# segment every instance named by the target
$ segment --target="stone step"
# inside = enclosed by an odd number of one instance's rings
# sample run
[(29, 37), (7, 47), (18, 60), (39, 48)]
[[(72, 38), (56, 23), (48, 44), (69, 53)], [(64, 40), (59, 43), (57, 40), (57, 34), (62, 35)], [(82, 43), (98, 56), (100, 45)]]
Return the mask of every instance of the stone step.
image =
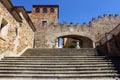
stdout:
[[(87, 60), (94, 60), (99, 61), (99, 60), (103, 61), (101, 60), (106, 61), (110, 61), (112, 60), (99, 59), (94, 59), (90, 58), (92, 59), (86, 58), (88, 59), (80, 58), (15, 58), (11, 59), (13, 58), (9, 59), (3, 58), (5, 59), (1, 59), (5, 61), (10, 61), (14, 60), (18, 61), (17, 60), (21, 61), (26, 60), (31, 60), (29, 61), (34, 60), (34, 61), (41, 60), (39, 61), (44, 60), (60, 60), (58, 61), (63, 60), (67, 60), (65, 61), (74, 60), (82, 60), (80, 61)], [(118, 61), (117, 59), (116, 61)]]
[(69, 63), (57, 63), (59, 62), (53, 63), (48, 63), (50, 62), (46, 63), (29, 63), (23, 62), (19, 62), (13, 63), (15, 62), (11, 63), (13, 62), (8, 62), (4, 63), (0, 63), (0, 65), (6, 64), (13, 65), (13, 64), (16, 65), (104, 65), (104, 64), (108, 65), (112, 65), (112, 63), (71, 63), (73, 62)]
[[(106, 58), (108, 57), (102, 56), (75, 56), (77, 55), (71, 56), (66, 56), (60, 55), (62, 56), (26, 56), (14, 57), (3, 57), (6, 58)], [(73, 54), (74, 54), (74, 53), (73, 52)]]
[(6, 57), (3, 59), (1, 60), (27, 60), (25, 59), (30, 60), (45, 60), (43, 59), (48, 60), (55, 60), (53, 59), (58, 60), (79, 60), (77, 59), (82, 60), (106, 60), (105, 58), (97, 57), (99, 58), (95, 57), (86, 57), (72, 56), (71, 57), (65, 56), (60, 56), (62, 57), (58, 56), (60, 57), (56, 56), (52, 57), (53, 56), (47, 56), (49, 57), (44, 56), (34, 57), (29, 57), (25, 56), (23, 57)]
[(115, 67), (109, 67), (103, 66), (105, 67), (54, 67), (56, 68), (52, 67), (0, 67), (0, 70), (32, 70), (43, 71), (47, 70), (52, 71), (63, 70), (61, 71), (65, 70), (64, 71), (70, 70), (75, 70), (75, 71), (79, 70), (77, 71), (82, 70), (99, 70), (97, 71), (102, 70), (112, 70), (110, 69), (115, 70)]
[[(21, 66), (28, 67), (102, 67), (107, 66), (114, 67), (114, 65), (110, 64), (95, 64), (97, 65), (93, 64), (88, 64), (90, 65), (85, 64), (81, 65), (80, 63), (80, 65), (78, 64), (74, 65), (70, 64), (57, 64), (59, 65), (51, 64), (46, 64), (36, 65), (22, 64), (4, 64), (0, 65), (0, 67), (10, 67), (8, 66), (13, 67), (23, 67)], [(119, 64), (119, 66), (120, 66), (120, 65)]]
[[(41, 53), (35, 54), (37, 55), (33, 54), (29, 54), (24, 56), (36, 56), (36, 55), (41, 56), (76, 56), (74, 55), (79, 56), (81, 55), (82, 56), (86, 55), (84, 56), (95, 56), (93, 52), (93, 54), (89, 54), (85, 53), (87, 54), (83, 53), (85, 54), (76, 53), (72, 54), (74, 53), (68, 53), (66, 54), (62, 52), (61, 53), (57, 54), (59, 53), (47, 53), (39, 54)], [(33, 53), (34, 53), (34, 52), (33, 51)]]
[(83, 53), (85, 54), (74, 53), (73, 55), (73, 53), (69, 54), (71, 53), (67, 54), (61, 52), (61, 54), (56, 53), (52, 54), (54, 53), (50, 53), (44, 54), (46, 53), (40, 54), (41, 53), (35, 54), (37, 55), (33, 54), (29, 54), (24, 56), (36, 56), (36, 55), (41, 56), (76, 56), (74, 55), (79, 56), (85, 56), (83, 55), (88, 56), (97, 56), (93, 54), (92, 55), (90, 54), (85, 53), (87, 54)]
[[(97, 55), (95, 54), (95, 50), (93, 49), (29, 49), (22, 55), (26, 56), (30, 56), (39, 55), (59, 55), (59, 54), (66, 55), (72, 54), (73, 56), (73, 53), (77, 55)], [(34, 54), (33, 55), (33, 53), (34, 53)], [(66, 53), (67, 53), (68, 54), (66, 54)], [(89, 53), (90, 54), (88, 54), (88, 53)], [(57, 53), (57, 54), (56, 54), (56, 53)]]
[(71, 61), (69, 62), (74, 61), (72, 62), (77, 61), (82, 61), (80, 62), (85, 61), (91, 62), (89, 61), (94, 62), (98, 62), (96, 61), (100, 62), (99, 61), (103, 62), (101, 61), (105, 62), (103, 61), (114, 62), (120, 62), (120, 60), (110, 60), (96, 59), (3, 59), (1, 60), (5, 62), (6, 61), (12, 61), (10, 62), (15, 61), (37, 61), (35, 62), (42, 61)]
[(67, 60), (65, 61), (72, 60), (81, 60), (82, 61), (87, 60), (85, 61), (89, 60), (94, 61), (94, 60), (99, 61), (103, 61), (101, 60), (106, 61), (119, 62), (120, 62), (120, 60), (116, 59), (113, 60), (109, 59), (105, 59), (95, 58), (97, 59), (93, 58), (84, 58), (86, 59), (82, 58), (12, 58), (14, 59), (10, 58), (5, 58), (1, 60), (7, 60), (5, 61), (10, 60), (22, 60), (20, 61), (25, 60), (41, 60), (39, 61), (44, 60)]
[(94, 74), (86, 74), (88, 75), (84, 74), (0, 74), (1, 79), (2, 78), (6, 78), (11, 77), (16, 78), (14, 77), (18, 78), (22, 77), (23, 78), (60, 78), (58, 79), (63, 78), (87, 78), (85, 77), (90, 78), (95, 77), (93, 78), (97, 77), (95, 78), (102, 77), (110, 77), (108, 78), (112, 77), (111, 78), (120, 76), (117, 74), (113, 74), (109, 73), (105, 74), (98, 74), (92, 73)]
[[(56, 60), (52, 59), (54, 60), (4, 60), (0, 61), (1, 62), (57, 62), (55, 61), (64, 62), (110, 62), (110, 60), (71, 60), (73, 59), (69, 60)], [(116, 62), (117, 62), (117, 61), (116, 60)]]
[(104, 74), (109, 73), (115, 74), (118, 72), (114, 70), (109, 70), (95, 71), (90, 70), (92, 71), (34, 71), (20, 70), (22, 71), (16, 70), (2, 70), (4, 71), (0, 71), (0, 74), (89, 74), (94, 73), (99, 74), (104, 73), (102, 74), (106, 73)]
[(119, 62), (120, 62), (120, 59), (112, 59), (98, 58), (74, 58), (76, 57), (70, 58), (65, 58), (61, 57), (63, 58), (59, 57), (60, 58), (54, 57), (49, 57), (51, 58), (47, 57), (35, 58), (36, 57), (32, 58), (30, 57), (26, 58), (28, 57), (24, 58), (19, 57), (15, 58), (11, 58), (7, 57), (3, 59), (1, 59), (5, 61), (6, 60), (7, 61), (8, 60), (12, 61), (10, 60), (20, 60), (18, 61), (27, 60), (33, 60), (31, 61), (35, 60), (33, 61), (37, 60), (35, 61), (40, 60), (40, 61), (44, 60), (48, 60), (52, 61), (53, 60), (57, 61), (60, 60), (62, 61), (67, 60), (65, 61), (71, 60), (75, 61), (78, 60), (85, 61), (89, 60), (90, 61), (95, 61), (93, 60), (98, 61), (103, 61), (101, 60), (106, 61)]
[(52, 73), (48, 72), (50, 73), (40, 72), (1, 72), (1, 74), (6, 74), (4, 75), (9, 74), (40, 74), (38, 75), (45, 74), (50, 75), (51, 74), (60, 75), (58, 74), (63, 74), (67, 75), (71, 74), (75, 75), (73, 74), (80, 74), (78, 75), (85, 74), (87, 75), (92, 74), (105, 74), (103, 75), (110, 74), (116, 74), (116, 72), (75, 72), (69, 73), (71, 72), (68, 73), (64, 72), (66, 73), (63, 72), (59, 73), (61, 72), (56, 73), (58, 72), (50, 72)]
[(36, 77), (32, 78), (28, 77), (30, 78), (26, 77), (22, 78), (24, 77), (11, 77), (5, 78), (7, 77), (3, 77), (1, 78), (0, 79), (1, 80), (119, 80), (119, 78), (117, 77), (90, 77), (86, 78), (88, 77), (76, 78), (37, 78), (39, 77), (35, 78)]
[[(46, 79), (50, 80), (49, 79), (53, 80), (54, 79), (58, 80), (58, 79), (62, 80), (62, 78), (65, 78), (65, 80), (69, 79), (70, 80), (76, 80), (76, 78), (79, 80), (82, 78), (111, 78), (120, 77), (120, 75), (118, 74), (117, 74), (120, 70), (120, 58), (114, 57), (115, 58), (102, 56), (97, 56), (94, 49), (79, 49), (81, 50), (73, 49), (28, 49), (23, 55), (19, 57), (6, 57), (0, 61), (0, 79), (3, 78), (7, 78), (11, 79), (16, 78), (16, 80), (20, 78), (40, 79), (44, 78), (46, 80)], [(117, 64), (117, 65), (118, 68), (115, 67), (117, 66), (113, 64)]]
[[(77, 54), (79, 53), (75, 54), (76, 53), (72, 54), (74, 53), (68, 54), (63, 54), (65, 53), (61, 54), (57, 54), (57, 53), (54, 54), (50, 53), (52, 54), (48, 54), (42, 53), (44, 54), (37, 54), (36, 55), (40, 56), (85, 56), (83, 55), (87, 56), (91, 56), (91, 54), (86, 54), (88, 53), (84, 54), (86, 53), (82, 54)], [(29, 54), (27, 55), (24, 56), (35, 56), (35, 55), (35, 54)], [(92, 56), (97, 56), (93, 54), (92, 54)]]
[(10, 58), (8, 57), (3, 59), (94, 59), (95, 60), (100, 59), (104, 60), (106, 58), (88, 58), (82, 57), (84, 58), (78, 57), (22, 57)]
[[(75, 61), (72, 62), (68, 61), (60, 61), (62, 62), (58, 61), (43, 61), (39, 62), (41, 61), (37, 62), (34, 61), (30, 62), (25, 61), (23, 62), (24, 61), (14, 62), (9, 61), (5, 62), (0, 61), (0, 64), (40, 64), (38, 65), (43, 64), (74, 64), (72, 65), (76, 64), (80, 64), (78, 65), (83, 64), (89, 64), (87, 65), (92, 64), (112, 64), (112, 62), (104, 62), (106, 61), (101, 62), (97, 62), (85, 61), (87, 62)], [(120, 62), (116, 62), (116, 64), (119, 63), (120, 63)]]
[[(77, 68), (82, 67), (80, 68), (85, 67), (99, 67), (97, 68), (102, 67), (114, 67), (114, 64), (113, 66), (111, 65), (48, 65), (50, 66), (46, 65), (0, 65), (0, 67), (9, 67), (7, 68), (12, 67), (31, 67), (44, 68), (42, 67), (47, 68), (70, 68), (74, 67), (72, 68), (76, 67)], [(120, 66), (120, 65), (119, 64), (119, 66)]]

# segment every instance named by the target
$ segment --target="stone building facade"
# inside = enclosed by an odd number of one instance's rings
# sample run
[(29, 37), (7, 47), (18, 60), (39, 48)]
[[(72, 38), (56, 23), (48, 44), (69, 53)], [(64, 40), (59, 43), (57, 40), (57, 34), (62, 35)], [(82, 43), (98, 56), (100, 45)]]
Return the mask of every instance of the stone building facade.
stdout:
[[(98, 18), (92, 18), (92, 20), (88, 23), (90, 24), (83, 23), (82, 25), (78, 24), (74, 24), (72, 23), (68, 25), (67, 23), (63, 23), (63, 24), (58, 23), (59, 11), (59, 6), (57, 5), (33, 5), (33, 8), (31, 12), (28, 12), (29, 15), (31, 19), (37, 30), (35, 33), (35, 47), (38, 48), (57, 48), (59, 43), (58, 42), (59, 40), (57, 39), (61, 38), (72, 38), (70, 36), (74, 36), (72, 39), (76, 39), (75, 38), (75, 35), (78, 40), (82, 40), (82, 44), (87, 46), (82, 47), (84, 48), (89, 48), (94, 47), (95, 49), (95, 43), (99, 41), (105, 34), (106, 33), (110, 31), (116, 26), (120, 23), (120, 16), (116, 15), (111, 15), (113, 14), (108, 15), (104, 14), (103, 16), (98, 16)], [(51, 13), (51, 9), (52, 7), (53, 11)], [(91, 45), (92, 43), (92, 46), (88, 46)], [(64, 44), (64, 41), (63, 42)]]
[[(47, 24), (43, 26), (40, 25), (40, 23), (42, 24), (41, 22), (45, 20), (46, 19), (40, 17), (45, 17), (48, 21), (46, 22), (52, 22), (50, 21), (54, 18), (52, 17), (48, 16), (49, 12), (47, 13), (40, 13), (42, 12), (38, 13), (37, 10), (35, 14), (35, 10), (39, 7), (37, 6), (39, 5), (33, 6), (33, 11), (30, 13), (29, 11), (29, 15), (31, 19), (37, 30), (35, 33), (35, 47), (38, 48), (57, 48), (58, 46), (58, 40), (59, 42), (58, 38), (62, 38), (66, 37), (66, 38), (70, 36), (75, 36), (80, 39), (83, 40), (84, 43), (83, 44), (87, 42), (89, 44), (85, 44), (87, 45), (91, 45), (91, 41), (92, 41), (92, 45), (94, 49), (95, 47), (95, 43), (99, 41), (105, 34), (106, 33), (110, 31), (116, 26), (120, 23), (120, 15), (119, 17), (116, 13), (116, 15), (111, 15), (113, 14), (108, 15), (104, 14), (103, 16), (98, 16), (97, 20), (96, 18), (92, 18), (92, 20), (88, 23), (90, 24), (83, 23), (82, 25), (78, 24), (72, 24), (74, 23), (68, 24), (66, 22), (62, 24), (58, 23), (57, 19), (56, 18), (58, 18), (59, 17), (55, 17), (55, 19), (53, 20), (57, 20), (53, 22), (55, 22), (56, 23)], [(54, 14), (54, 15), (59, 16), (59, 13), (56, 14), (57, 11), (58, 13), (59, 8), (57, 8), (55, 13)], [(52, 8), (48, 5), (45, 6), (49, 7), (48, 9)], [(85, 47), (82, 48), (89, 48), (89, 46), (88, 47), (85, 46)], [(85, 37), (89, 39), (87, 39), (85, 41)], [(74, 39), (73, 37), (71, 38)], [(48, 18), (50, 19), (47, 19)]]
[(38, 31), (42, 30), (41, 29), (41, 27), (43, 27), (47, 25), (53, 24), (57, 24), (58, 23), (59, 11), (59, 6), (57, 5), (33, 5), (33, 7), (32, 12), (29, 12), (29, 15), (31, 19), (37, 30)]
[(67, 24), (66, 22), (62, 23), (63, 24), (58, 23), (59, 15), (59, 6), (57, 5), (33, 5), (33, 7), (32, 11), (30, 11), (26, 12), (25, 8), (22, 6), (16, 6), (18, 7), (13, 6), (10, 0), (0, 0), (0, 55), (5, 56), (18, 56), (24, 52), (27, 48), (34, 48), (32, 47), (39, 48), (59, 48), (59, 39), (62, 38), (63, 42), (63, 48), (70, 48), (71, 45), (69, 44), (73, 42), (73, 41), (77, 41), (79, 42), (75, 42), (79, 45), (80, 48), (94, 48), (96, 47), (95, 43), (100, 41), (105, 35), (107, 33), (114, 29), (116, 26), (120, 24), (120, 16), (116, 14), (117, 15), (108, 15), (104, 14), (103, 16), (98, 16), (98, 18), (92, 18), (92, 20), (88, 23), (90, 24), (83, 23), (82, 25), (80, 24), (72, 24), (74, 23)]
[(12, 4), (10, 1), (11, 0), (0, 0), (0, 55), (3, 56), (18, 56), (26, 49), (30, 47), (32, 48), (33, 46), (34, 36), (35, 28), (32, 23), (30, 19), (29, 18), (28, 14), (26, 13), (25, 12), (24, 8), (20, 8), (22, 9), (18, 11)]
[[(46, 28), (45, 27), (50, 25), (53, 24), (58, 24), (59, 10), (59, 6), (57, 5), (33, 5), (33, 7), (32, 11), (28, 12), (29, 15), (32, 21), (35, 26), (36, 30), (35, 35), (35, 45), (39, 45), (39, 47), (37, 46), (34, 47), (38, 48), (44, 48), (46, 45), (46, 38), (45, 40), (46, 32)], [(38, 35), (39, 34), (41, 35)]]

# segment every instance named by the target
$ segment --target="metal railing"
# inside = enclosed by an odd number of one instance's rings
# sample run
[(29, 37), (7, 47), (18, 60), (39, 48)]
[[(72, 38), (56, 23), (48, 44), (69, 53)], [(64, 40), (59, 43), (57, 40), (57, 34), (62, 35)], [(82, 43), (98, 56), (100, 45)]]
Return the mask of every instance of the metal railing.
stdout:
[(112, 30), (108, 33), (105, 33), (105, 36), (98, 42), (101, 46), (102, 45), (111, 39), (115, 36), (119, 34), (120, 32), (120, 24), (118, 25)]

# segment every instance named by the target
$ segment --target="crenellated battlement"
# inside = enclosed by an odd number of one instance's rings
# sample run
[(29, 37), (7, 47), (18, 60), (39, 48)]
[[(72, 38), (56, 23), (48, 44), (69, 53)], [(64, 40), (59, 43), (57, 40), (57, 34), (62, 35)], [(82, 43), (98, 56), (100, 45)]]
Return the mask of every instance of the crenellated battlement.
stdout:
[(105, 14), (102, 16), (98, 16), (98, 18), (92, 18), (92, 19), (89, 23), (88, 25), (87, 23), (79, 24), (80, 23), (75, 24), (72, 22), (69, 24), (67, 24), (67, 22), (60, 23), (54, 24), (50, 23), (52, 24), (44, 26), (49, 29), (46, 29), (51, 32), (51, 31), (54, 32), (74, 32), (72, 31), (76, 32), (80, 32), (81, 31), (85, 32), (92, 31), (90, 33), (94, 35), (99, 35), (97, 34), (101, 35), (106, 34), (104, 33), (112, 29), (117, 25), (118, 25), (120, 20), (120, 16), (117, 14), (114, 15), (110, 14), (109, 15)]
[(78, 23), (76, 24), (72, 23), (68, 24), (65, 22), (61, 23), (46, 25), (45, 27), (51, 27), (55, 26), (68, 27), (78, 27), (76, 28), (81, 27), (88, 27), (90, 26), (86, 23), (83, 23), (82, 25)]
[[(89, 23), (89, 24), (84, 22), (83, 24), (77, 23), (78, 24), (74, 24), (72, 21), (69, 25), (67, 22), (59, 23), (53, 24), (55, 23), (48, 24), (44, 26), (40, 26), (39, 23), (35, 23), (37, 30), (35, 37), (36, 39), (36, 46), (38, 42), (42, 44), (40, 45), (44, 44), (45, 40), (46, 42), (46, 44), (51, 43), (53, 43), (56, 39), (58, 37), (66, 35), (76, 35), (88, 37), (90, 39), (94, 42), (96, 42), (100, 40), (105, 34), (106, 33), (110, 31), (119, 24), (120, 24), (120, 16), (117, 14), (114, 15), (110, 14), (109, 15), (105, 14), (103, 16), (99, 16), (96, 18), (92, 18), (90, 22)], [(35, 21), (32, 22), (38, 22), (41, 20), (37, 19), (39, 20), (37, 21), (35, 17)], [(33, 18), (32, 20), (34, 20)]]
[[(120, 21), (120, 16), (117, 14), (113, 15), (113, 14), (106, 15), (108, 14), (104, 14), (103, 16), (99, 16), (96, 18), (92, 18), (90, 22), (88, 23), (90, 24), (88, 24), (84, 22), (83, 24), (78, 24), (80, 23), (75, 24), (72, 22), (69, 24), (67, 24), (67, 22), (60, 23), (47, 25), (46, 27), (55, 26), (68, 27), (77, 27), (75, 28), (82, 27), (94, 27), (90, 25), (92, 24), (99, 23), (99, 22), (104, 23), (102, 22), (107, 21), (113, 20), (114, 22), (119, 19)], [(107, 22), (105, 22), (105, 23), (106, 23)]]

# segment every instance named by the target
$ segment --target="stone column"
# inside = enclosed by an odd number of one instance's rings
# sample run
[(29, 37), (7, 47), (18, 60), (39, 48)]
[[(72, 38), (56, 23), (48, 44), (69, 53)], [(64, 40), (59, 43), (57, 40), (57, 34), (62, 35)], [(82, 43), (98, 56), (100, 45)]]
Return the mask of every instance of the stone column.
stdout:
[(58, 45), (58, 38), (55, 42), (55, 48), (56, 48), (60, 47)]
[(52, 42), (53, 41), (49, 42), (49, 48), (53, 48), (53, 46)]
[(77, 42), (76, 49), (80, 49), (79, 42), (79, 40), (77, 40)]
[(94, 41), (93, 44), (93, 48), (96, 48), (96, 45)]
[(62, 39), (62, 49), (64, 47), (65, 43), (65, 39), (63, 37)]

